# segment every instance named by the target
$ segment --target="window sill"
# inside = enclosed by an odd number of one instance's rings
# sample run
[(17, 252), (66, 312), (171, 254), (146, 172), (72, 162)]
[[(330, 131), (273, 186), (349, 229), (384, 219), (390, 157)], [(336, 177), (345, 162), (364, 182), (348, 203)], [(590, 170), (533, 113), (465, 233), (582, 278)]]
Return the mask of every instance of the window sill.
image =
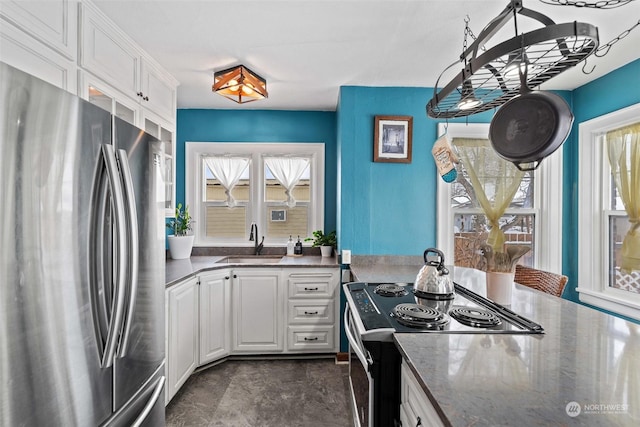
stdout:
[(629, 298), (629, 294), (625, 293), (625, 298), (616, 294), (615, 292), (598, 292), (590, 289), (578, 287), (576, 290), (579, 292), (579, 300), (584, 303), (610, 311), (633, 319), (640, 320), (640, 295), (636, 298)]

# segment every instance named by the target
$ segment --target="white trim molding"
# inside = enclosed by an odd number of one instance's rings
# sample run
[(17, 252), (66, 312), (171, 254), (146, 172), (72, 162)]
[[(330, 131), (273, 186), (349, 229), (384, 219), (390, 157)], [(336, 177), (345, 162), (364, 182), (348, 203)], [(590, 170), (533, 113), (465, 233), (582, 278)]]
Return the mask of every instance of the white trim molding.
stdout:
[(580, 301), (623, 315), (640, 320), (640, 295), (608, 286), (609, 256), (607, 230), (607, 212), (610, 208), (604, 201), (608, 200), (609, 188), (605, 183), (609, 174), (608, 163), (604, 157), (603, 135), (608, 131), (640, 121), (640, 103), (579, 124), (578, 202), (578, 230), (579, 234), (578, 257), (578, 292)]
[[(309, 213), (309, 236), (313, 230), (324, 229), (324, 219), (325, 143), (258, 143), (194, 142), (186, 141), (185, 146), (185, 175), (186, 205), (190, 206), (190, 211), (195, 224), (195, 237), (194, 246), (246, 246), (252, 243), (240, 238), (222, 241), (204, 237), (204, 229), (205, 221), (201, 218), (202, 212), (202, 196), (198, 194), (203, 179), (202, 164), (201, 160), (205, 155), (224, 154), (242, 155), (252, 158), (252, 176), (264, 177), (263, 156), (267, 154), (280, 155), (286, 155), (295, 154), (309, 156), (311, 160), (311, 192), (310, 196), (313, 206)], [(247, 233), (251, 222), (256, 222), (260, 230), (266, 230), (266, 213), (263, 187), (252, 182), (250, 190), (251, 202), (249, 203)], [(264, 242), (265, 246), (279, 246), (286, 245), (286, 239), (280, 240), (271, 239), (267, 237)], [(255, 183), (261, 183), (261, 178)]]
[[(523, 209), (517, 212), (524, 214), (536, 213), (536, 220), (535, 227), (536, 231), (535, 258), (536, 268), (561, 274), (562, 268), (562, 185), (558, 185), (562, 180), (563, 169), (562, 165), (563, 159), (562, 148), (543, 160), (539, 168), (535, 171), (534, 210)], [(451, 208), (451, 186), (437, 175), (437, 246), (446, 254), (452, 257), (454, 253), (454, 233), (453, 212)], [(489, 132), (489, 124), (448, 124), (439, 123), (438, 128), (438, 136), (447, 133), (452, 138), (478, 138), (487, 139)]]

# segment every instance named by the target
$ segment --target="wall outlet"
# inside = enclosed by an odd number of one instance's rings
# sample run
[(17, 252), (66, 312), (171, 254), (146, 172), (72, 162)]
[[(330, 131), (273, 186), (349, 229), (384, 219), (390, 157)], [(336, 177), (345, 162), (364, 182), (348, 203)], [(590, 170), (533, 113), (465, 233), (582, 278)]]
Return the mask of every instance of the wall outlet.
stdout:
[(351, 262), (351, 251), (349, 250), (343, 249), (341, 253), (341, 258), (342, 264), (350, 264)]

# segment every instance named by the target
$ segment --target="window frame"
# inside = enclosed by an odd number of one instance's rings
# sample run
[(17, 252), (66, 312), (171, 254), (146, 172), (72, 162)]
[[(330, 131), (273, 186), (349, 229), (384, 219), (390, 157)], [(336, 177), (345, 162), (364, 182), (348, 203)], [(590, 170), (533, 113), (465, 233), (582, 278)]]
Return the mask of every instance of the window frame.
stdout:
[(629, 317), (640, 320), (640, 294), (636, 294), (609, 286), (609, 257), (608, 221), (610, 216), (617, 216), (616, 211), (611, 210), (609, 201), (611, 189), (609, 183), (610, 167), (604, 151), (603, 135), (608, 131), (638, 122), (640, 115), (640, 103), (583, 122), (579, 124), (578, 203), (579, 207), (578, 220), (579, 243), (578, 248), (578, 285), (579, 301)]
[[(211, 246), (243, 247), (254, 245), (248, 241), (250, 222), (256, 222), (261, 236), (266, 229), (268, 206), (274, 203), (264, 201), (264, 155), (300, 155), (310, 157), (310, 173), (311, 185), (310, 191), (309, 232), (324, 228), (324, 217), (325, 193), (324, 189), (325, 143), (275, 143), (243, 142), (239, 143), (229, 142), (196, 142), (186, 141), (185, 146), (185, 185), (186, 203), (190, 208), (194, 222), (194, 247)], [(250, 169), (250, 199), (248, 203), (238, 203), (247, 206), (247, 224), (244, 238), (220, 239), (206, 237), (204, 231), (205, 223), (202, 219), (202, 210), (205, 203), (202, 199), (202, 190), (203, 175), (202, 156), (221, 154), (245, 155), (252, 158)], [(288, 238), (269, 238), (265, 236), (264, 246), (285, 246)], [(311, 244), (303, 243), (306, 247)]]
[[(534, 208), (516, 209), (509, 208), (505, 213), (535, 214), (535, 244), (534, 255), (536, 268), (552, 272), (561, 273), (562, 269), (562, 185), (551, 185), (562, 181), (562, 171), (563, 158), (562, 149), (558, 149), (551, 155), (545, 158), (539, 168), (535, 171), (534, 190)], [(451, 206), (451, 186), (445, 182), (436, 171), (437, 183), (437, 246), (446, 254), (453, 258), (454, 250), (454, 213), (483, 213), (481, 209), (464, 209), (454, 210)], [(450, 138), (488, 138), (490, 123), (465, 124), (461, 123), (438, 123), (438, 135), (448, 134)]]

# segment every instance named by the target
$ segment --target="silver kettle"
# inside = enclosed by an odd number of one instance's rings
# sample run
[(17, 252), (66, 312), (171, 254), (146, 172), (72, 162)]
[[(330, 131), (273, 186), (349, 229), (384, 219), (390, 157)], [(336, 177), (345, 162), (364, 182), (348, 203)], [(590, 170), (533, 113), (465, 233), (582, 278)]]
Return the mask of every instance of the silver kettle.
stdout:
[[(444, 253), (435, 248), (427, 248), (424, 253), (424, 257), (425, 265), (421, 268), (416, 277), (414, 284), (414, 291), (416, 296), (429, 299), (444, 300), (453, 299), (455, 296), (454, 284), (448, 270), (444, 265)], [(430, 257), (429, 254), (436, 255)]]

